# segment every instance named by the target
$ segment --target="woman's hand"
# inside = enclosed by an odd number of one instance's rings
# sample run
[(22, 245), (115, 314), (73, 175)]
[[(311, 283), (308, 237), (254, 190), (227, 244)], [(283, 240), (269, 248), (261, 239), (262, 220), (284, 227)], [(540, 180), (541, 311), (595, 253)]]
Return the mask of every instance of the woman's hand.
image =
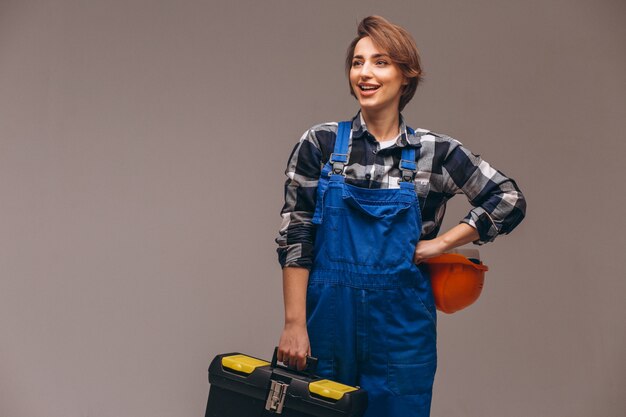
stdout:
[(440, 255), (444, 253), (447, 249), (442, 239), (438, 238), (434, 238), (436, 239), (419, 241), (415, 249), (413, 259), (413, 263), (418, 265), (427, 259), (435, 257)]
[(281, 335), (279, 343), (277, 359), (286, 365), (299, 370), (303, 370), (306, 366), (306, 357), (311, 355), (310, 346), (306, 324), (286, 324)]

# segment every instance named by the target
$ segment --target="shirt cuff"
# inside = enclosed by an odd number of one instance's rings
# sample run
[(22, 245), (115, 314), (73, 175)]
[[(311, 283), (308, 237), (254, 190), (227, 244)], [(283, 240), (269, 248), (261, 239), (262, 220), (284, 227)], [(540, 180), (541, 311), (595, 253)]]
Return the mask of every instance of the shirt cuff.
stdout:
[(476, 229), (479, 235), (479, 239), (472, 242), (477, 245), (482, 245), (486, 243), (494, 241), (500, 232), (499, 228), (488, 213), (481, 207), (477, 207), (468, 213), (468, 214), (460, 223), (465, 223)]
[(287, 267), (301, 267), (309, 270), (312, 268), (313, 260), (313, 245), (306, 243), (298, 243), (285, 246), (281, 246), (277, 248), (278, 260), (282, 268)]

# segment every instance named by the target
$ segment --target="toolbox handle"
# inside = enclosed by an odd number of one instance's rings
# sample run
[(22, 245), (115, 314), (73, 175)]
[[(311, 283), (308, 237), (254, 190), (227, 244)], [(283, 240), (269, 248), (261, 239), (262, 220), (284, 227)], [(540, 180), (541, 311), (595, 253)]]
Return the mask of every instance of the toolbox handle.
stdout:
[(282, 365), (278, 365), (278, 361), (277, 357), (278, 351), (278, 347), (275, 347), (271, 363), (271, 368), (280, 368), (287, 369), (292, 372), (294, 372), (305, 375), (310, 377), (314, 376), (318, 363), (318, 359), (314, 357), (307, 355), (306, 360), (306, 366), (303, 371), (299, 371), (296, 369), (288, 367)]

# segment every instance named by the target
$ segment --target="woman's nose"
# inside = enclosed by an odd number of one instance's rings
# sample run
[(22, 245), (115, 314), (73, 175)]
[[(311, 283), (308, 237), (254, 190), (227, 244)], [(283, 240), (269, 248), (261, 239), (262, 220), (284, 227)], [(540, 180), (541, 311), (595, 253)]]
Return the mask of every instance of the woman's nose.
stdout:
[(372, 74), (371, 71), (371, 65), (367, 62), (365, 62), (361, 67), (360, 75), (366, 77), (370, 78)]

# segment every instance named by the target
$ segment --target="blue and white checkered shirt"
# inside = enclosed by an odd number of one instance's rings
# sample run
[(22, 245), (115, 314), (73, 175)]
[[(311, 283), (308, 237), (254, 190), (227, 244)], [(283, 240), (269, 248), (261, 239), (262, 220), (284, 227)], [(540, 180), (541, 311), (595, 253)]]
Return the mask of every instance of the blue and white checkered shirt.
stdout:
[[(492, 241), (500, 234), (509, 234), (525, 217), (526, 203), (525, 198), (514, 181), (492, 167), (478, 156), (473, 154), (458, 141), (448, 136), (417, 128), (414, 135), (407, 132), (403, 117), (400, 113), (400, 133), (394, 145), (381, 149), (379, 142), (370, 134), (359, 111), (352, 121), (352, 140), (349, 160), (345, 170), (346, 183), (367, 188), (399, 188), (398, 181), (400, 172), (398, 168), (402, 146), (416, 146), (417, 173), (415, 179), (415, 185), (420, 204), (422, 219), (422, 233), (420, 239), (433, 239), (439, 232), (445, 211), (446, 202), (456, 194), (465, 194), (473, 208), (462, 221), (477, 229), (480, 237), (475, 243), (480, 245)], [(276, 242), (279, 261), (282, 267), (295, 266), (311, 269), (316, 227), (311, 221), (315, 210), (318, 179), (322, 168), (333, 152), (338, 124), (334, 122), (315, 125), (305, 132), (292, 151), (285, 173), (288, 178), (285, 183), (285, 202), (281, 211), (282, 222)]]

